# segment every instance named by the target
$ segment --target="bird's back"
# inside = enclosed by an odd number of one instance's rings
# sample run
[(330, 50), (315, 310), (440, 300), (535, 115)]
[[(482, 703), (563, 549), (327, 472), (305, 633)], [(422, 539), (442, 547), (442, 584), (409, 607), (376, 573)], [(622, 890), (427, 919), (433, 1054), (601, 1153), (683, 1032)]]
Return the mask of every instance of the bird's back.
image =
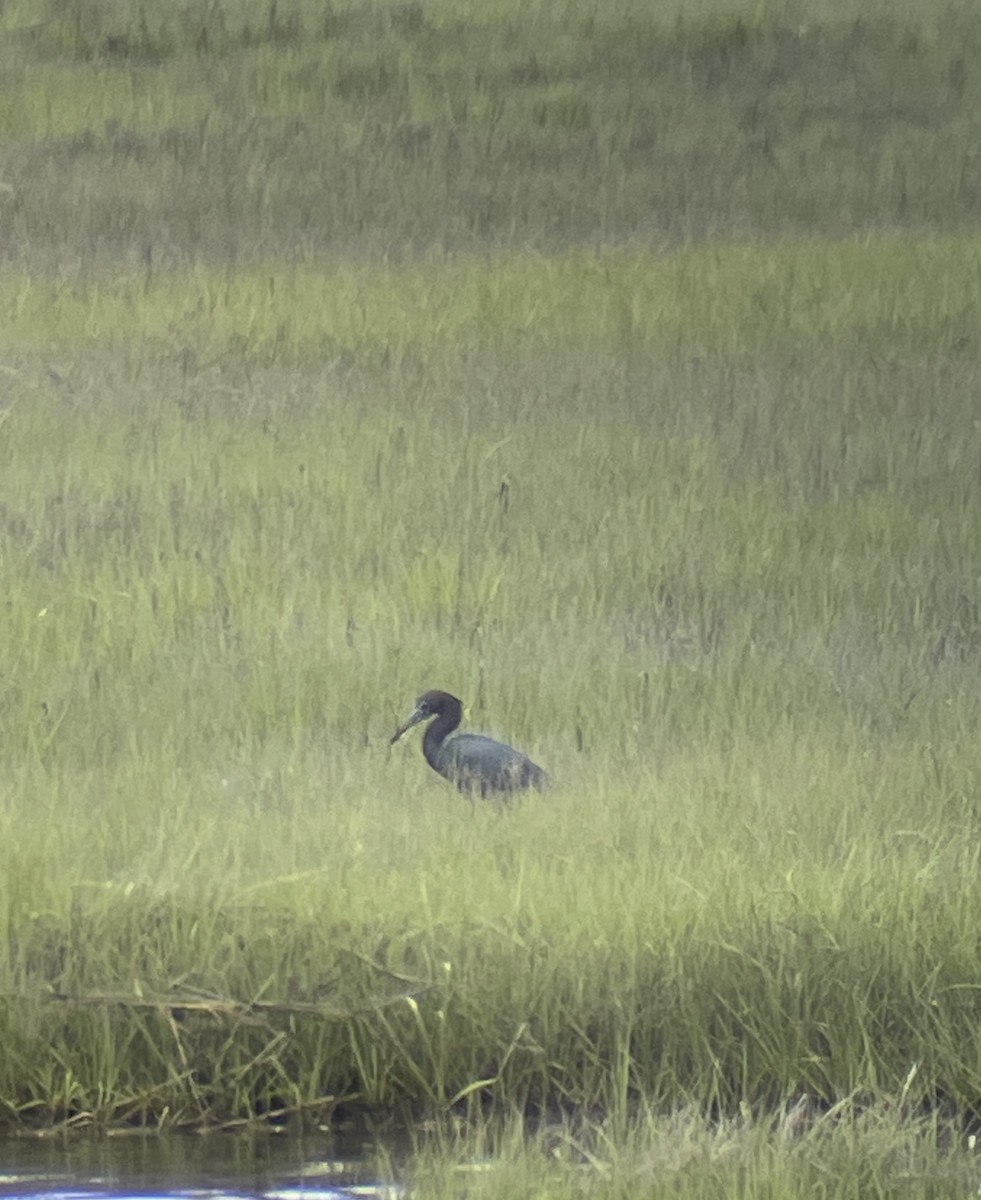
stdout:
[(545, 772), (523, 754), (512, 747), (481, 734), (462, 733), (448, 738), (439, 749), (437, 769), (463, 792), (485, 795), (493, 792), (508, 793), (529, 788), (543, 790), (549, 783)]

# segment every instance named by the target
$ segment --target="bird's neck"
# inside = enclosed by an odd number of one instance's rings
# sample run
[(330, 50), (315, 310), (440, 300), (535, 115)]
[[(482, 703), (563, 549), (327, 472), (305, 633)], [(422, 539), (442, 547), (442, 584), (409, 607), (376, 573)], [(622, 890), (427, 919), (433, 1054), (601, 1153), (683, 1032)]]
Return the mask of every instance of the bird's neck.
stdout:
[(440, 748), (446, 737), (456, 729), (460, 723), (463, 712), (450, 710), (440, 713), (429, 725), (424, 735), (423, 742), (423, 753), (428, 763), (435, 770), (439, 770), (437, 761)]

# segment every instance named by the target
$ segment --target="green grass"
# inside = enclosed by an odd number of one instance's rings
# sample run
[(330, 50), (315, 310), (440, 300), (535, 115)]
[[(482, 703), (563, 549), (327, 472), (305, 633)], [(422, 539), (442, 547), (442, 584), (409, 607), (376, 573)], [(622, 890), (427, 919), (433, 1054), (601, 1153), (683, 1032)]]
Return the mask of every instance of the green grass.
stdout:
[(188, 366), (410, 365), (454, 348), (459, 355), (494, 353), (528, 355), (588, 350), (598, 355), (642, 356), (713, 355), (744, 363), (764, 354), (801, 355), (833, 341), (874, 353), (930, 351), (966, 355), (977, 350), (977, 311), (981, 303), (981, 242), (969, 238), (885, 236), (834, 242), (784, 240), (773, 244), (695, 247), (669, 252), (640, 248), (570, 252), (557, 258), (528, 252), (495, 256), (429, 256), (397, 269), (372, 269), (327, 261), (297, 267), (272, 262), (230, 274), (212, 269), (120, 272), (82, 267), (51, 279), (11, 270), (0, 283), (0, 300), (9, 348), (61, 350), (68, 346), (105, 348), (129, 356), (136, 343), (140, 354), (182, 359)]
[(603, 1128), (576, 1128), (556, 1121), (531, 1137), (519, 1126), (494, 1137), (441, 1133), (417, 1154), (411, 1178), (413, 1190), (432, 1196), (632, 1197), (640, 1194), (658, 1197), (716, 1197), (720, 1195), (800, 1197), (828, 1194), (844, 1197), (900, 1197), (967, 1196), (976, 1190), (977, 1168), (974, 1146), (950, 1147), (936, 1125), (904, 1115), (901, 1104), (861, 1111), (845, 1104), (814, 1122), (800, 1106), (760, 1122), (749, 1114), (710, 1125), (691, 1112), (679, 1112), (666, 1119), (646, 1117), (626, 1137)]
[(846, 0), (819, 5), (721, 3), (658, 5), (655, 21), (647, 4), (544, 3), (537, 5), (246, 3), (226, 6), (190, 5), (181, 13), (105, 0), (51, 1), (46, 20), (38, 20), (37, 5), (8, 4), (0, 18), (6, 37), (0, 230), (6, 249), (32, 266), (86, 257), (178, 263), (335, 255), (410, 260), (421, 250), (541, 249), (642, 239), (740, 238), (778, 233), (844, 236), (866, 229), (974, 229), (981, 192), (972, 115), (978, 108), (981, 21), (972, 5), (889, 4), (887, 16)]
[[(14, 323), (0, 490), (7, 592), (3, 634), (5, 1005), (6, 1113), (202, 1120), (345, 1095), (402, 1111), (484, 1098), (527, 1109), (774, 1106), (803, 1093), (822, 1101), (895, 1095), (916, 1065), (910, 1098), (969, 1111), (978, 1093), (976, 775), (979, 531), (974, 515), (979, 454), (972, 355), (926, 349), (943, 311), (902, 302), (910, 283), (882, 246), (800, 247), (780, 319), (810, 336), (747, 356), (723, 351), (753, 339), (756, 307), (731, 305), (748, 271), (788, 279), (761, 254), (692, 252), (664, 262), (667, 278), (728, 312), (670, 300), (678, 332), (657, 353), (656, 322), (624, 356), (617, 313), (598, 309), (591, 337), (560, 338), (578, 259), (535, 273), (542, 323), (505, 358), (500, 333), (533, 298), (493, 265), (481, 290), (464, 261), (460, 305), (481, 296), (482, 319), (420, 322), (423, 274), (345, 268), (346, 288), (374, 287), (390, 304), (367, 305), (346, 357), (311, 370), (309, 354), (269, 352), (254, 329), (250, 368), (188, 363), (145, 339), (172, 284), (112, 291), (94, 275), (50, 311), (57, 372), (45, 371), (41, 315)], [(475, 721), (516, 739), (556, 774), (557, 792), (507, 811), (467, 806), (427, 770), (414, 744), (388, 751), (385, 740), (418, 690), (441, 684), (468, 698)], [(921, 265), (920, 289), (966, 296), (976, 273), (970, 253), (903, 243)], [(199, 272), (190, 282), (222, 298), (220, 341), (248, 311), (257, 329), (271, 327), (250, 274), (210, 282)], [(849, 322), (807, 282), (839, 274), (850, 250), (855, 265)], [(391, 341), (401, 311), (406, 350), (387, 364), (375, 350)], [(175, 1022), (163, 1004), (204, 1003)], [(255, 1020), (227, 1007), (269, 1003)]]
[[(180, 22), (130, 5), (7, 6), (0, 228), (9, 255), (0, 279), (0, 933), (0, 1125), (192, 1126), (347, 1110), (464, 1119), (458, 1142), (419, 1148), (413, 1169), (426, 1195), (459, 1187), (453, 1163), (499, 1163), (465, 1185), (498, 1195), (705, 1193), (857, 1195), (950, 1195), (969, 1188), (974, 1148), (962, 1145), (981, 1096), (978, 811), (981, 626), (979, 267), (972, 122), (981, 26), (969, 8), (864, 15), (831, 0), (822, 10), (724, 5), (650, 22), (639, 7), (394, 5), (205, 7)], [(514, 741), (552, 772), (556, 789), (506, 809), (466, 803), (424, 765), (414, 736), (390, 750), (388, 738), (419, 692), (437, 685), (465, 698), (469, 723)], [(515, 1114), (540, 1119), (528, 1144), (515, 1145)]]

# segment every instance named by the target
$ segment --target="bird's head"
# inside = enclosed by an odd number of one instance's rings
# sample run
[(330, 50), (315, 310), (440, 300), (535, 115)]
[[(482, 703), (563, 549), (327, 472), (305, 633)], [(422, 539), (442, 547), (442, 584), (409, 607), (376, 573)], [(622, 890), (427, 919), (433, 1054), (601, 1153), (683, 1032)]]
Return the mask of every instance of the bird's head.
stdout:
[(458, 715), (462, 713), (462, 706), (460, 701), (455, 697), (443, 691), (437, 690), (430, 690), (420, 696), (417, 700), (413, 711), (406, 720), (396, 731), (391, 739), (390, 744), (394, 744), (410, 729), (415, 725), (432, 717), (446, 712), (455, 710)]

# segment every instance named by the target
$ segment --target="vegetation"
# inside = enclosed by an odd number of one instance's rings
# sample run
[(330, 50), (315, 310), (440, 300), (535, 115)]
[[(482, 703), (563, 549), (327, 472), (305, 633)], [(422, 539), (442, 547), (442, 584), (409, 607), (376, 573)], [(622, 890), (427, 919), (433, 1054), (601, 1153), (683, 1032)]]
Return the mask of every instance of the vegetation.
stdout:
[[(0, 745), (0, 1120), (5, 1125), (206, 1125), (351, 1111), (465, 1118), (460, 1138), (416, 1166), (430, 1194), (460, 1186), (445, 1163), (494, 1151), (508, 1165), (467, 1182), (474, 1192), (636, 1195), (638, 1182), (695, 1197), (745, 1179), (745, 1194), (908, 1195), (950, 1195), (969, 1186), (981, 1077), (978, 725), (981, 714), (981, 424), (978, 419), (981, 186), (974, 147), (981, 23), (971, 6), (923, 8), (708, 4), (648, 17), (647, 5), (271, 4), (156, 6), (89, 0), (38, 6), (3, 6), (0, 334)], [(556, 777), (556, 790), (502, 808), (468, 804), (426, 770), (413, 739), (389, 751), (386, 741), (416, 693), (436, 685), (467, 698), (470, 725), (513, 739)], [(538, 1132), (518, 1149), (516, 1115)]]
[(648, 1117), (614, 1136), (594, 1129), (586, 1138), (564, 1127), (549, 1127), (532, 1137), (520, 1129), (489, 1145), (478, 1128), (470, 1138), (437, 1139), (433, 1147), (415, 1156), (412, 1182), (419, 1194), (441, 1197), (597, 1197), (627, 1200), (638, 1195), (661, 1197), (775, 1196), (805, 1200), (820, 1194), (846, 1198), (972, 1196), (977, 1190), (977, 1164), (973, 1146), (951, 1149), (935, 1123), (905, 1119), (895, 1106), (859, 1114), (846, 1104), (815, 1121), (794, 1110), (759, 1123), (745, 1117), (708, 1124), (686, 1110), (658, 1120)]

